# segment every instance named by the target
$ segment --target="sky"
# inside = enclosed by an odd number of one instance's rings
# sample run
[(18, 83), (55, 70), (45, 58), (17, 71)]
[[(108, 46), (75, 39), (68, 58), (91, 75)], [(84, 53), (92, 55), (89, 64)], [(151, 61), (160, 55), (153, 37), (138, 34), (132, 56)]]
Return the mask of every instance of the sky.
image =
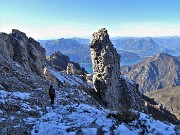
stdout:
[(107, 28), (108, 32), (111, 37), (122, 36), (134, 37), (159, 36), (180, 36), (180, 0), (0, 0), (0, 31), (2, 32), (11, 33), (11, 29), (17, 29), (36, 39), (49, 39), (76, 37), (83, 37), (89, 38), (93, 33), (101, 28)]

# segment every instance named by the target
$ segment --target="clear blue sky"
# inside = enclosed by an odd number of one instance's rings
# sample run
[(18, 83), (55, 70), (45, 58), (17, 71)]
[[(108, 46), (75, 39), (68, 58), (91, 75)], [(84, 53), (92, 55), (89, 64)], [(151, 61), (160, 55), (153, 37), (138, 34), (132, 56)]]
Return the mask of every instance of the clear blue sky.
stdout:
[(65, 37), (72, 37), (76, 36), (81, 37), (90, 37), (92, 33), (102, 27), (106, 27), (108, 29), (110, 36), (171, 36), (176, 35), (180, 36), (180, 0), (0, 0), (0, 31), (10, 33), (12, 28), (18, 29), (24, 32), (29, 36), (31, 36), (37, 39), (45, 39)]

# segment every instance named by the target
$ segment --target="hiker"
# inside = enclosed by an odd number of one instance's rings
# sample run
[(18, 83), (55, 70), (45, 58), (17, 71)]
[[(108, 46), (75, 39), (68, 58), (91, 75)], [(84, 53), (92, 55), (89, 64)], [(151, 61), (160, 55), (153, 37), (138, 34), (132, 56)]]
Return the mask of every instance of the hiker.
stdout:
[(53, 89), (53, 85), (51, 85), (49, 89), (49, 95), (51, 99), (51, 104), (54, 104), (55, 92), (54, 87)]

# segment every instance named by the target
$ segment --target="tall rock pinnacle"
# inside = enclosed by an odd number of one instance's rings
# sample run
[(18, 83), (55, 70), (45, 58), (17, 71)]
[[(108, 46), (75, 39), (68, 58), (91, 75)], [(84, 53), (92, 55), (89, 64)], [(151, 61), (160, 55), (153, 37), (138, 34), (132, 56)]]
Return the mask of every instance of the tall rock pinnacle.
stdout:
[(124, 108), (131, 108), (139, 110), (140, 110), (145, 107), (144, 106), (141, 99), (139, 92), (137, 90), (135, 83), (131, 83), (129, 82), (121, 76), (120, 69), (120, 56), (117, 52), (110, 40), (109, 37), (107, 30), (103, 28), (96, 32), (92, 35), (92, 39), (90, 43), (91, 56), (93, 65), (93, 69), (94, 73), (93, 77), (93, 81), (95, 89), (100, 96), (102, 100), (107, 107), (108, 108), (114, 110), (120, 110)]

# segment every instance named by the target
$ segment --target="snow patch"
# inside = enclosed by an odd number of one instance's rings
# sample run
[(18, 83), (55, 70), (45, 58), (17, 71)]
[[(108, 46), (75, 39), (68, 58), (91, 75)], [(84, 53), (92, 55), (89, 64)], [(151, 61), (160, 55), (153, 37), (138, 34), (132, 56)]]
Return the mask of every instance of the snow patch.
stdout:
[(71, 86), (75, 86), (73, 85), (79, 86), (83, 84), (85, 83), (81, 80), (83, 79), (80, 79), (80, 77), (76, 75), (69, 75), (63, 72), (59, 72), (54, 70), (49, 69), (50, 72), (59, 80), (63, 83), (67, 83)]
[(4, 90), (0, 90), (0, 98), (3, 99), (7, 98), (7, 96), (13, 96), (15, 98), (28, 99), (30, 95), (30, 93), (16, 92), (8, 92)]
[(28, 99), (30, 95), (30, 93), (26, 93), (18, 92), (11, 92), (11, 93), (15, 98)]
[(135, 83), (135, 82), (128, 78), (122, 75), (120, 75), (120, 79), (121, 78), (125, 80), (131, 84), (134, 85)]

